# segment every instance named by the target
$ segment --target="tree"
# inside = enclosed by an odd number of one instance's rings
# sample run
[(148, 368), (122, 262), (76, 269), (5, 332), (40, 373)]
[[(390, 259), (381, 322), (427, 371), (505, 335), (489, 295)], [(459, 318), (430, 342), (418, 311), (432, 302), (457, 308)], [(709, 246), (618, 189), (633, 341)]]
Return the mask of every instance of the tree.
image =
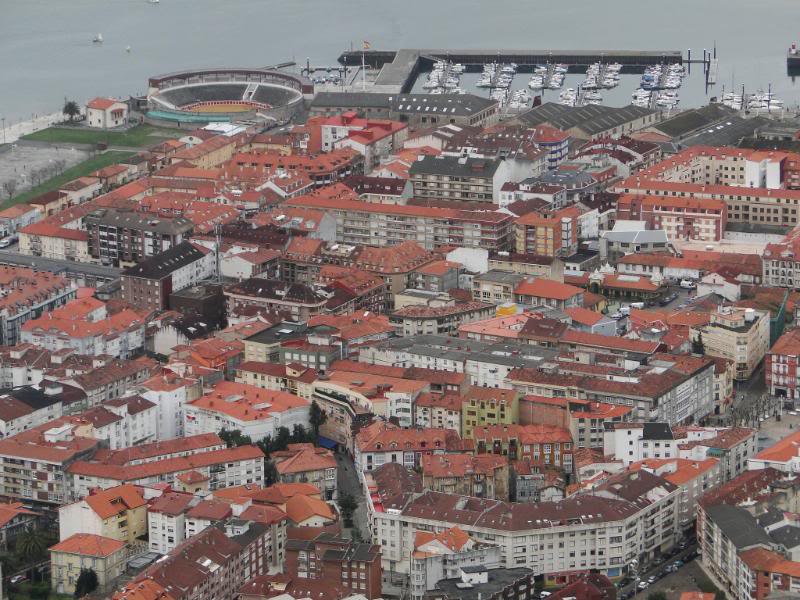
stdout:
[(295, 424), (292, 431), (291, 438), (291, 443), (303, 443), (309, 441), (309, 436), (304, 427), (300, 424)]
[(287, 427), (282, 426), (278, 428), (276, 437), (273, 443), (272, 451), (277, 451), (286, 450), (288, 446), (291, 441), (291, 433)]
[(339, 495), (338, 502), (340, 511), (346, 527), (352, 527), (353, 525), (352, 519), (354, 513), (358, 506), (356, 499), (349, 493), (346, 492)]
[(6, 193), (9, 199), (13, 196), (17, 188), (17, 181), (14, 179), (9, 179), (3, 182), (3, 189)]
[(82, 568), (76, 582), (74, 598), (81, 598), (96, 590), (98, 586), (98, 578), (96, 572), (92, 569)]
[(705, 353), (704, 343), (702, 337), (702, 333), (698, 333), (697, 337), (692, 340), (692, 354), (704, 355)]
[(66, 101), (62, 110), (62, 113), (68, 117), (70, 121), (73, 121), (76, 117), (80, 115), (80, 108), (76, 101)]
[(313, 434), (315, 440), (319, 435), (320, 428), (327, 420), (327, 413), (321, 409), (316, 401), (312, 401), (310, 408), (309, 422), (310, 422)]
[(231, 430), (229, 431), (224, 428), (220, 430), (218, 435), (226, 444), (229, 448), (252, 444), (251, 438), (242, 434), (241, 430)]
[(27, 562), (32, 562), (40, 558), (45, 552), (47, 544), (42, 533), (34, 529), (29, 529), (17, 537), (15, 551), (18, 557)]
[(275, 463), (271, 460), (265, 461), (264, 478), (265, 488), (276, 483), (279, 481), (279, 474), (276, 467)]
[(667, 595), (663, 592), (652, 592), (654, 593), (650, 593), (647, 597), (647, 600), (667, 600)]

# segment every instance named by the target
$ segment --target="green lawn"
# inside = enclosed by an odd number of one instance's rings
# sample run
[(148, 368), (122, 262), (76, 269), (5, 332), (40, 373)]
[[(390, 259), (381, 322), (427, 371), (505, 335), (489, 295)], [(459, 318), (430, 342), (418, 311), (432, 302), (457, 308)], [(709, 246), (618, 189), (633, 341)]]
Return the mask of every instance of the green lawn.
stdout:
[(52, 127), (26, 135), (21, 139), (57, 143), (94, 144), (103, 142), (111, 146), (144, 147), (157, 143), (166, 138), (173, 138), (183, 136), (185, 132), (175, 129), (160, 128), (149, 125), (139, 125), (123, 132), (95, 130), (88, 128), (76, 128)]
[(44, 193), (57, 189), (64, 184), (72, 180), (109, 165), (119, 163), (133, 154), (129, 152), (109, 151), (95, 156), (68, 169), (62, 173), (0, 204), (0, 210), (17, 204), (26, 202)]

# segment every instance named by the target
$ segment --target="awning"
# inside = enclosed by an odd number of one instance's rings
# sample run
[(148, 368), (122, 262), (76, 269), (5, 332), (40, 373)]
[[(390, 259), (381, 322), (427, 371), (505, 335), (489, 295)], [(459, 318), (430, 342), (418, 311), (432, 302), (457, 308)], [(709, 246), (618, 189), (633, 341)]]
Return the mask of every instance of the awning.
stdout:
[(323, 437), (319, 435), (317, 441), (318, 445), (324, 448), (331, 449), (335, 449), (338, 443), (328, 438)]

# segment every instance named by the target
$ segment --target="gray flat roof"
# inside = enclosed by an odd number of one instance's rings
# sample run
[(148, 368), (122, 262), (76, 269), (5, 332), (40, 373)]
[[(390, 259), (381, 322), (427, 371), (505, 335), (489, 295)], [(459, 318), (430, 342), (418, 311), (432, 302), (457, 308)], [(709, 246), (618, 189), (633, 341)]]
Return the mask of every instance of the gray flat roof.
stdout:
[(706, 512), (723, 533), (733, 544), (737, 549), (741, 549), (764, 544), (768, 546), (772, 545), (772, 539), (758, 524), (755, 518), (745, 509), (729, 505), (722, 504), (707, 507)]
[(529, 126), (535, 126), (546, 123), (565, 131), (576, 127), (588, 133), (593, 134), (614, 128), (657, 112), (653, 110), (629, 105), (622, 108), (596, 105), (591, 105), (580, 107), (570, 107), (551, 102), (547, 102), (520, 115), (516, 119)]
[(468, 587), (463, 587), (462, 579), (448, 579), (437, 582), (436, 587), (447, 595), (448, 600), (476, 600), (493, 597), (518, 581), (533, 575), (533, 570), (521, 567), (509, 569), (492, 569), (488, 571), (488, 582)]

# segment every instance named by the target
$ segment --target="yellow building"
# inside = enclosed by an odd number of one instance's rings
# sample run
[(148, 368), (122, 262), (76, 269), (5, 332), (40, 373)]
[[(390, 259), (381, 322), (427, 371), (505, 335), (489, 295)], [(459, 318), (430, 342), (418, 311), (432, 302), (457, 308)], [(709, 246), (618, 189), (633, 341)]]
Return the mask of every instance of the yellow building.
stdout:
[(50, 547), (51, 563), (51, 589), (59, 594), (74, 594), (77, 581), (82, 569), (91, 569), (97, 574), (98, 588), (101, 592), (109, 590), (123, 573), (126, 565), (126, 544), (118, 540), (91, 534), (76, 534)]
[(514, 424), (518, 422), (519, 406), (519, 394), (513, 390), (491, 388), (471, 387), (463, 394), (461, 434), (463, 439), (473, 438), (474, 429), (478, 427), (507, 424)]
[(691, 341), (701, 340), (706, 355), (732, 360), (735, 364), (735, 379), (740, 380), (748, 380), (770, 349), (770, 321), (768, 313), (749, 308), (738, 308), (722, 306), (712, 314), (710, 324), (691, 328)]
[(147, 534), (147, 503), (134, 485), (125, 484), (94, 492), (80, 501), (59, 507), (59, 539), (63, 541), (77, 534), (90, 534), (116, 540), (128, 544), (133, 544), (138, 538)]

